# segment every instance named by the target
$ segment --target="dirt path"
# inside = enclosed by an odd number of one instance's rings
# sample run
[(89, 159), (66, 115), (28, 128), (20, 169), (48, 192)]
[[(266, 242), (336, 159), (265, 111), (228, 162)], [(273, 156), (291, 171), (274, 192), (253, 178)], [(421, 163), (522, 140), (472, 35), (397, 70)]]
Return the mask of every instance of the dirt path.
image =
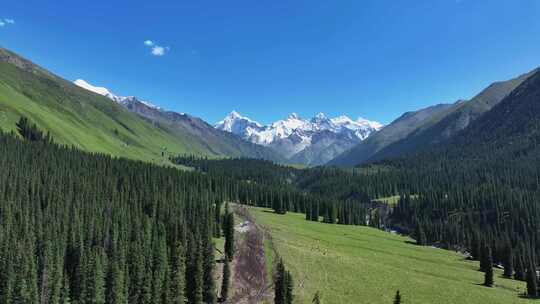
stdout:
[(233, 261), (233, 295), (227, 303), (239, 303), (248, 304), (271, 303), (272, 297), (272, 288), (271, 284), (268, 280), (263, 240), (263, 232), (254, 222), (252, 217), (245, 207), (237, 206), (233, 210), (242, 223), (235, 226), (236, 248), (235, 257)]

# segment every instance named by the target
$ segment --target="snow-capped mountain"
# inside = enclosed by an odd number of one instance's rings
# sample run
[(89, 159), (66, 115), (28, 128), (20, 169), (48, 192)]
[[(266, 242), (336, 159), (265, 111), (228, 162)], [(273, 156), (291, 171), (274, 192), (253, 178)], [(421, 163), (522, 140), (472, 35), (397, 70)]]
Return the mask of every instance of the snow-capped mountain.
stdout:
[(246, 141), (228, 132), (218, 130), (203, 120), (185, 113), (178, 113), (173, 111), (169, 111), (137, 98), (133, 96), (117, 96), (105, 87), (96, 87), (81, 79), (77, 79), (74, 84), (87, 90), (104, 96), (121, 105), (130, 111), (142, 117), (146, 120), (153, 122), (157, 127), (178, 137), (180, 141), (189, 143), (211, 151), (214, 155), (222, 157), (246, 157), (267, 159), (277, 162), (285, 162), (286, 160), (275, 151), (269, 148)]
[(105, 96), (114, 101), (125, 106), (132, 105), (135, 103), (141, 103), (148, 107), (158, 110), (162, 110), (161, 108), (150, 103), (145, 101), (141, 100), (134, 96), (118, 96), (114, 94), (105, 87), (100, 87), (94, 86), (82, 79), (78, 79), (74, 81), (76, 85), (85, 89), (101, 95)]
[(309, 120), (304, 119), (293, 113), (283, 120), (279, 120), (269, 125), (264, 126), (257, 122), (241, 115), (237, 112), (233, 111), (214, 126), (218, 129), (230, 132), (254, 143), (271, 147), (286, 157), (310, 165), (319, 165), (329, 160), (334, 156), (353, 146), (366, 138), (372, 133), (382, 128), (382, 124), (361, 118), (354, 120), (344, 115), (333, 118), (329, 118), (321, 112)]

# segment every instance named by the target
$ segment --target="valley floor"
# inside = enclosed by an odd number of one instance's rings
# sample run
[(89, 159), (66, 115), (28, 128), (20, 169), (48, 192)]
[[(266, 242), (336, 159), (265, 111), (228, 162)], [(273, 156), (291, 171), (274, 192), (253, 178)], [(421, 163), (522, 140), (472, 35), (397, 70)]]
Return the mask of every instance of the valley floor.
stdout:
[(287, 269), (292, 272), (295, 283), (295, 303), (311, 303), (314, 294), (319, 290), (325, 304), (364, 303), (376, 304), (392, 303), (395, 292), (399, 289), (404, 303), (472, 303), (523, 303), (534, 302), (520, 296), (526, 288), (525, 283), (502, 278), (502, 271), (496, 270), (494, 288), (482, 287), (483, 273), (478, 271), (478, 262), (468, 261), (458, 253), (426, 246), (422, 247), (413, 244), (411, 239), (367, 227), (331, 225), (306, 221), (303, 214), (276, 215), (269, 210), (261, 208), (249, 208), (250, 213), (259, 225), (271, 235), (273, 245), (285, 262)]

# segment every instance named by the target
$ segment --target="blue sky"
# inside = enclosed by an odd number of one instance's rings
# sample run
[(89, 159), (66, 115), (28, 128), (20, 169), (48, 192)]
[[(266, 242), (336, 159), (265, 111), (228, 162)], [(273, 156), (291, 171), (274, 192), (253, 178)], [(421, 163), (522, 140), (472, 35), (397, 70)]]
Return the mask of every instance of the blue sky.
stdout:
[[(135, 95), (166, 108), (199, 116), (213, 123), (219, 120), (233, 109), (264, 123), (285, 117), (292, 111), (308, 118), (318, 112), (324, 112), (331, 116), (345, 114), (355, 118), (359, 116), (388, 123), (403, 113), (437, 103), (472, 97), (491, 82), (506, 79), (540, 66), (540, 0), (386, 0), (324, 1), (320, 0), (256, 1), (251, 0), (207, 1), (149, 1), (139, 5), (134, 1), (81, 1), (3, 0), (0, 12), (0, 45), (15, 51), (69, 80), (82, 78), (96, 85), (105, 86), (120, 95)], [(145, 40), (152, 40), (152, 45), (145, 45)]]

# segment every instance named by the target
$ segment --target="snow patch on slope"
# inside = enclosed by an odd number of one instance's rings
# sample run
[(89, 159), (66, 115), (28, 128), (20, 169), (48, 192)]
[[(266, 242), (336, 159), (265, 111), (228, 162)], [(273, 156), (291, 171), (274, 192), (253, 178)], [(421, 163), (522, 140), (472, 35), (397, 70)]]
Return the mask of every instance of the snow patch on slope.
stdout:
[(161, 108), (149, 102), (141, 100), (134, 96), (118, 96), (112, 93), (111, 91), (104, 87), (98, 87), (91, 84), (82, 79), (78, 79), (74, 81), (75, 86), (76, 85), (87, 90), (106, 97), (118, 103), (123, 105), (127, 105), (131, 103), (138, 102), (150, 108), (158, 110), (162, 110)]

